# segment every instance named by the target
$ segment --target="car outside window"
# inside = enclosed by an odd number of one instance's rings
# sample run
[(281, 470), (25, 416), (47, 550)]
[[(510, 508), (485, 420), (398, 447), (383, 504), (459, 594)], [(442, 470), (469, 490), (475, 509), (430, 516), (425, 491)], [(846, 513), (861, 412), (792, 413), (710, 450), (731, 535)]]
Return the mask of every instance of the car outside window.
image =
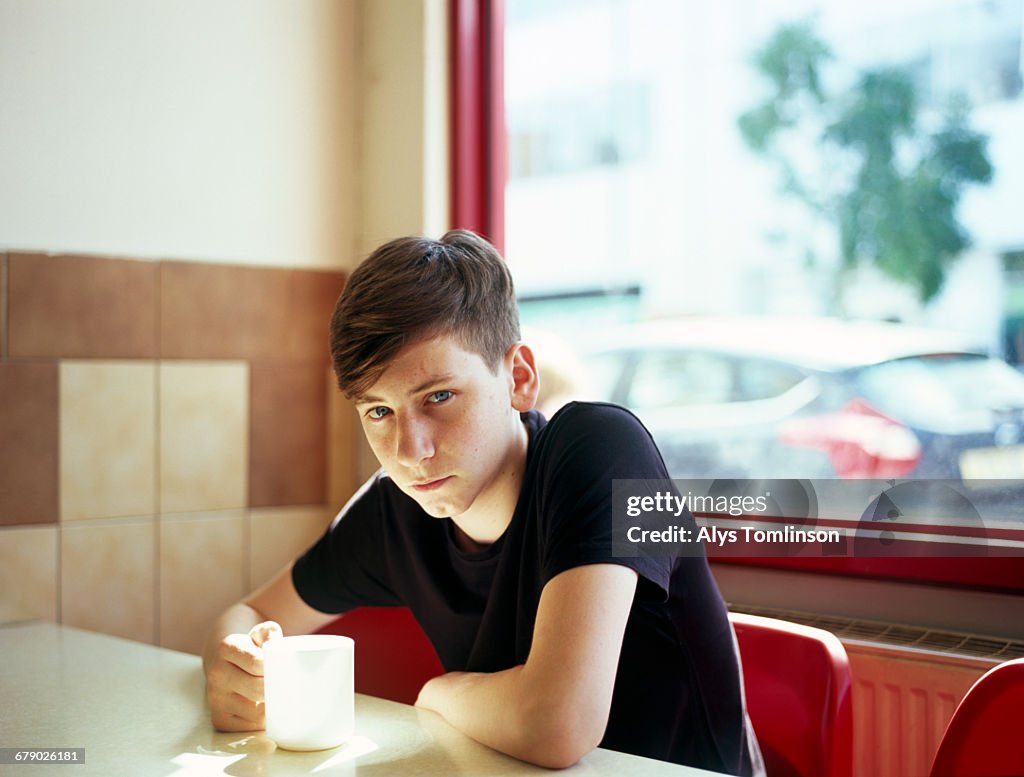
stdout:
[(716, 355), (697, 352), (674, 352), (668, 351), (645, 355), (637, 365), (630, 388), (628, 404), (640, 411), (673, 407), (727, 403), (733, 398), (733, 365), (726, 359)]

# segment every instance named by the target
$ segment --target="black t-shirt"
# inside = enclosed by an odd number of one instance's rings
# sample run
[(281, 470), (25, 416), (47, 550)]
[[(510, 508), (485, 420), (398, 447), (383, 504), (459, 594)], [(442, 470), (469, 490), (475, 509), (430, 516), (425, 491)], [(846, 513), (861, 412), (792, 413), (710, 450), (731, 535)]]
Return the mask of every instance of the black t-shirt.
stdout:
[(455, 544), (452, 521), (429, 516), (384, 473), (378, 473), (351, 499), (322, 538), (297, 560), (292, 573), (296, 590), (307, 604), (323, 612), (340, 613), (361, 606), (408, 606), (432, 642), (447, 671), (495, 672), (526, 662), (543, 585), (566, 569), (593, 563), (619, 563), (637, 571), (639, 580), (623, 643), (603, 747), (733, 774), (750, 775), (759, 756), (746, 724), (736, 649), (725, 607), (704, 558), (619, 558), (612, 555), (612, 479), (668, 479), (662, 459), (649, 433), (631, 413), (614, 405), (572, 402), (547, 422), (535, 411), (523, 415), (530, 436), (525, 473), (518, 503), (507, 530), (496, 542), (479, 552), (463, 552)]

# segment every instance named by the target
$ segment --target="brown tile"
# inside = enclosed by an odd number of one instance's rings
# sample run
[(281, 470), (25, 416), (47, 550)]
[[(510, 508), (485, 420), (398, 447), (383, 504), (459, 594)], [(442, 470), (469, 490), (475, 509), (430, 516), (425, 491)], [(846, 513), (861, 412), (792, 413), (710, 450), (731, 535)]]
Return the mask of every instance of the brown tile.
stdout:
[(326, 496), (327, 422), (326, 386), (321, 362), (256, 362), (251, 365), (250, 487), (249, 504), (255, 507), (323, 504)]
[(0, 364), (0, 525), (55, 523), (58, 518), (58, 363), (6, 363)]
[(287, 329), (286, 358), (329, 361), (328, 333), (330, 320), (337, 300), (344, 286), (346, 277), (344, 273), (306, 270), (294, 270), (292, 274)]
[(150, 262), (80, 256), (50, 256), (37, 254), (11, 253), (8, 258), (8, 357), (15, 358), (59, 357), (84, 358), (153, 358), (156, 354), (157, 264)]
[(6, 253), (0, 253), (0, 360), (6, 359), (7, 355), (7, 283), (8, 265)]
[(165, 358), (270, 359), (328, 360), (327, 332), (330, 318), (346, 277), (342, 272), (266, 268), (167, 261), (161, 263), (161, 351)]
[(160, 263), (160, 347), (163, 358), (225, 359), (279, 358), (287, 341), (286, 326), (288, 319), (290, 270), (165, 261)]

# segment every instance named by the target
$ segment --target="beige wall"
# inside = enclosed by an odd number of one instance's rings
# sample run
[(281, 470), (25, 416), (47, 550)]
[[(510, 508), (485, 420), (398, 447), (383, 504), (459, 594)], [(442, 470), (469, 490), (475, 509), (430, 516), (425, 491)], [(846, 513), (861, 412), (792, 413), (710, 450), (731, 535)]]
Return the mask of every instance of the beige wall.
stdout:
[(339, 399), (328, 374), (324, 327), (346, 271), (383, 240), (406, 233), (440, 234), (448, 221), (446, 0), (89, 0), (0, 0), (0, 520), (0, 623), (41, 618), (194, 651), (214, 613), (288, 561), (317, 535), (371, 466), (352, 409)]
[(0, 248), (305, 267), (348, 267), (383, 240), (406, 232), (443, 232), (447, 223), (447, 114), (446, 1), (440, 0), (185, 0), (0, 0), (0, 171)]
[(354, 0), (305, 0), (295, 3), (272, 0), (141, 0), (0, 0), (0, 165), (5, 183), (0, 190), (0, 242), (8, 248), (297, 266), (340, 266), (353, 251), (358, 220), (354, 172), (357, 123), (358, 7)]
[(402, 234), (441, 235), (449, 226), (448, 172), (448, 76), (446, 0), (376, 0), (362, 6), (363, 76), (361, 83), (363, 126), (359, 146), (360, 170), (359, 200), (363, 205), (362, 231), (358, 250), (364, 255), (386, 240)]

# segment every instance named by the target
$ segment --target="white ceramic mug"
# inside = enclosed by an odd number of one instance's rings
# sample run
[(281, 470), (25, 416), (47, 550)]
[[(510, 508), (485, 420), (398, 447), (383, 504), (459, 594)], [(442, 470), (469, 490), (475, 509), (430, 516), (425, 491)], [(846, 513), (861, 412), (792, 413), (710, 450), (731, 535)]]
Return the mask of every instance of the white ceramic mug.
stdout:
[(335, 747), (354, 734), (354, 643), (351, 638), (334, 635), (298, 635), (272, 638), (263, 644), (266, 733), (281, 748), (292, 750), (319, 750)]

